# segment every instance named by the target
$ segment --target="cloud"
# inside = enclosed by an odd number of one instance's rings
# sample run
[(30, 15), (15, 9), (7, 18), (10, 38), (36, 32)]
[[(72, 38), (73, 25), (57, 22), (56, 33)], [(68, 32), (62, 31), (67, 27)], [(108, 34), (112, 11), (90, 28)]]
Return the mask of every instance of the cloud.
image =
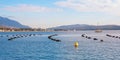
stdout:
[(21, 5), (11, 6), (7, 6), (1, 9), (14, 12), (59, 12), (63, 10), (59, 8), (52, 8), (39, 6), (31, 5), (23, 4), (19, 4)]
[(120, 16), (120, 11), (119, 13), (120, 9), (120, 0), (65, 0), (63, 1), (59, 1), (55, 3), (56, 5), (61, 7), (68, 8), (81, 12), (104, 12), (112, 14), (116, 14)]

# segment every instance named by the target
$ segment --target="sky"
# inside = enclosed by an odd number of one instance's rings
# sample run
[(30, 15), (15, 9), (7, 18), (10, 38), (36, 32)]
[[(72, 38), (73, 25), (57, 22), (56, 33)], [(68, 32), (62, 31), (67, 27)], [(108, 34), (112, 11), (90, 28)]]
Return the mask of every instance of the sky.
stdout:
[(34, 28), (46, 28), (58, 26), (64, 25), (79, 24), (83, 24), (96, 25), (98, 22), (100, 26), (101, 25), (105, 25), (109, 24), (114, 25), (112, 24), (119, 25), (120, 25), (120, 0), (0, 0), (0, 16), (7, 17), (11, 19), (15, 20), (21, 23), (22, 24), (27, 25)]

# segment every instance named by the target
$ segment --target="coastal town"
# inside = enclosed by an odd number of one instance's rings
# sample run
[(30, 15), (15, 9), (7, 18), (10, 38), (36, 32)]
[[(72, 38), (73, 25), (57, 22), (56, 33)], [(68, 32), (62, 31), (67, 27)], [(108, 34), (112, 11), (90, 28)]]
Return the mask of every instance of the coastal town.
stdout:
[(21, 31), (21, 32), (24, 31), (46, 31), (46, 29), (36, 28), (16, 28), (4, 27), (0, 27), (0, 32), (8, 32)]
[(27, 32), (28, 30), (28, 32), (32, 31), (36, 32), (35, 31), (47, 32), (58, 31), (79, 31), (77, 30), (73, 29), (75, 30), (71, 29), (73, 30), (65, 29), (51, 29), (45, 28), (47, 29), (39, 28), (16, 28), (4, 27), (0, 27), (0, 32)]

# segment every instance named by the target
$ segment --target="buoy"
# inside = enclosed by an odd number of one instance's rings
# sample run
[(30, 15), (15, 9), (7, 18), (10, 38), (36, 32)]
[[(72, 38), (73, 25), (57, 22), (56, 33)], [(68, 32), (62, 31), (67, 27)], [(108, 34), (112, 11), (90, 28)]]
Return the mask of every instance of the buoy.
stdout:
[(111, 36), (114, 38), (116, 36)]
[(103, 42), (103, 40), (101, 40), (99, 41)]
[(117, 35), (116, 38), (119, 38)]
[(91, 39), (91, 37), (88, 37), (88, 39)]
[(83, 34), (80, 36), (85, 37), (84, 35), (86, 34)]
[(74, 43), (74, 47), (76, 47), (77, 48), (79, 44), (80, 43), (76, 42)]
[(99, 40), (97, 38), (93, 38), (93, 40)]

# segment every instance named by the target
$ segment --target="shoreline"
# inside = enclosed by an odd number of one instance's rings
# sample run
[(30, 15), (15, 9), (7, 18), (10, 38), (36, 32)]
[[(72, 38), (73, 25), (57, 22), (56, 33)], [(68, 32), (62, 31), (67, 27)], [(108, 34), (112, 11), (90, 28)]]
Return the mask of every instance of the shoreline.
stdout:
[[(96, 31), (94, 30), (81, 30), (79, 31), (3, 31), (6, 32), (74, 32), (87, 31)], [(120, 31), (118, 30), (101, 30), (104, 31)], [(0, 31), (0, 32), (4, 32), (2, 31)]]

